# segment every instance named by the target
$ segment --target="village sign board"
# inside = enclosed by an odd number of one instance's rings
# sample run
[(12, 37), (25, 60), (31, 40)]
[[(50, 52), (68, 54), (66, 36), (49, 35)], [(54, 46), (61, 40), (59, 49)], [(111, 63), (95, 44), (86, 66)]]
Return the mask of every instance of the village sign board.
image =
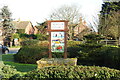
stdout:
[(66, 35), (67, 37), (66, 33), (68, 30), (68, 26), (67, 28), (68, 22), (69, 21), (61, 20), (50, 20), (52, 21), (48, 21), (48, 31), (50, 36), (49, 37), (49, 58), (52, 58), (52, 52), (60, 52), (64, 53), (64, 58), (67, 58), (67, 44), (66, 46), (67, 42), (67, 40), (66, 42), (67, 38)]

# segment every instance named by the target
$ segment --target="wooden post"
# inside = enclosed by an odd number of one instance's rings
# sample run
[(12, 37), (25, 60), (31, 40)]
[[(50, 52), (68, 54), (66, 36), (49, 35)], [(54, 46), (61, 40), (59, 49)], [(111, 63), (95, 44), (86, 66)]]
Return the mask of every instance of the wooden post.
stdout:
[(49, 32), (49, 51), (48, 55), (49, 53), (49, 58), (52, 58), (51, 47), (51, 32)]

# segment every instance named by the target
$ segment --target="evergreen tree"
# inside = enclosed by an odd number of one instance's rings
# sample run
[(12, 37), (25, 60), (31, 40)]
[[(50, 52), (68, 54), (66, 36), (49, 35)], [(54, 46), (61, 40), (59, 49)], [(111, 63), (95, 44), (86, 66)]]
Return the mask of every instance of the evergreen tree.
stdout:
[(7, 37), (11, 36), (11, 32), (12, 34), (14, 30), (13, 29), (12, 22), (11, 24), (12, 18), (11, 19), (12, 13), (9, 11), (8, 6), (3, 6), (3, 9), (2, 7), (0, 15), (2, 20), (1, 25), (3, 29), (3, 34), (2, 35), (6, 37)]
[(98, 29), (99, 33), (100, 33), (106, 36), (111, 36), (112, 38), (118, 40), (116, 39), (120, 39), (119, 30), (120, 32), (120, 1), (118, 2), (105, 2), (102, 6), (102, 8), (100, 16), (100, 24), (98, 28), (100, 29)]

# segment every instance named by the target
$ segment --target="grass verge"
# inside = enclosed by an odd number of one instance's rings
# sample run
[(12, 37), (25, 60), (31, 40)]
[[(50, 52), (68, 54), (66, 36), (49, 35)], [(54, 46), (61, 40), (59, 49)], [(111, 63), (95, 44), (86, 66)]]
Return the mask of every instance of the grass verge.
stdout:
[(2, 59), (5, 65), (8, 65), (15, 66), (16, 69), (21, 72), (27, 72), (33, 70), (37, 68), (37, 65), (35, 64), (26, 64), (18, 63), (14, 61), (14, 57), (12, 56), (15, 54), (3, 54), (2, 57)]

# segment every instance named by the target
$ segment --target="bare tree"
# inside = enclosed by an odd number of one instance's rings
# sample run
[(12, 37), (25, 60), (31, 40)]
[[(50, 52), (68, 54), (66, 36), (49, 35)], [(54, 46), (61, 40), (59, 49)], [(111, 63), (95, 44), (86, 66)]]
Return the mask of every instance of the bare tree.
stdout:
[(68, 33), (69, 35), (69, 39), (73, 39), (74, 35), (73, 36), (74, 32), (75, 31), (73, 31), (76, 26), (78, 23), (81, 16), (81, 13), (79, 11), (80, 8), (74, 5), (70, 6), (66, 5), (64, 5), (59, 8), (54, 10), (53, 12), (50, 16), (50, 20), (68, 20), (69, 22), (68, 26), (69, 24), (69, 33)]
[(94, 15), (96, 16), (92, 16), (93, 18), (91, 22), (88, 23), (90, 24), (88, 24), (92, 29), (93, 32), (98, 32), (99, 19), (99, 17), (96, 17), (99, 15)]
[(50, 19), (53, 20), (67, 20), (71, 23), (75, 23), (78, 22), (81, 15), (79, 11), (80, 7), (79, 9), (78, 7), (74, 5), (70, 6), (66, 5), (64, 5), (59, 8), (54, 10), (52, 14), (50, 15)]

